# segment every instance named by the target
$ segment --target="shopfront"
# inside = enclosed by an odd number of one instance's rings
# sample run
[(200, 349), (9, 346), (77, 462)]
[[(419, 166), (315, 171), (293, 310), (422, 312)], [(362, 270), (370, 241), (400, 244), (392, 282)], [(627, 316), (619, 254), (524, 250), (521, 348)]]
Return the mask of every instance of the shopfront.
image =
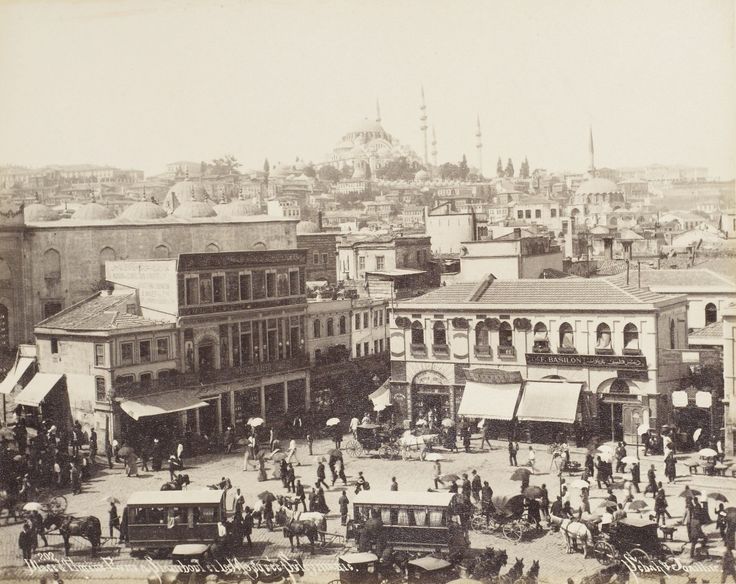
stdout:
[(455, 410), (453, 395), (453, 387), (443, 375), (434, 371), (423, 371), (415, 376), (411, 388), (411, 401), (410, 410), (412, 422), (418, 419), (427, 419), (431, 412), (434, 420), (439, 421), (445, 418), (454, 418)]
[(616, 378), (602, 383), (597, 390), (598, 397), (597, 414), (599, 435), (603, 440), (624, 441), (628, 444), (635, 444), (638, 439), (638, 429), (643, 424), (650, 424), (650, 399), (634, 381)]

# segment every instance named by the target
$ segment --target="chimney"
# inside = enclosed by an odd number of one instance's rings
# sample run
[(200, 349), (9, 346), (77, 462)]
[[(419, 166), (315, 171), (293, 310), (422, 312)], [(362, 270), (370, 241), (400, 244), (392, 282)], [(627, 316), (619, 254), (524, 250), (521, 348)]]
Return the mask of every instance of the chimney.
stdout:
[(515, 227), (513, 231), (514, 237), (516, 239), (521, 239), (521, 228), (519, 227)]
[(322, 231), (323, 227), (323, 215), (321, 209), (317, 214), (317, 225), (320, 232)]
[(483, 279), (474, 291), (473, 291), (468, 300), (470, 302), (474, 302), (479, 300), (492, 284), (496, 278), (492, 273), (486, 275), (484, 281)]

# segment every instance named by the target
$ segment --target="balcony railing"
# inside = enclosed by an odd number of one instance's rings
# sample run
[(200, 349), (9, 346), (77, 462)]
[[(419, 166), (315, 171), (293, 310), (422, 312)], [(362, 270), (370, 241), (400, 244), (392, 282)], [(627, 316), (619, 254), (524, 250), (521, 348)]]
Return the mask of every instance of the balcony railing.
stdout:
[(416, 357), (427, 357), (427, 347), (425, 344), (413, 343), (409, 345), (410, 347), (411, 354)]
[(535, 343), (532, 349), (533, 354), (534, 353), (551, 353), (551, 351), (550, 347), (548, 343)]
[(558, 353), (563, 354), (576, 354), (577, 350), (573, 347), (558, 347)]
[(488, 345), (475, 345), (474, 348), (475, 355), (478, 357), (491, 358), (492, 354), (491, 347)]
[(433, 344), (432, 347), (433, 354), (436, 356), (449, 357), (450, 353), (449, 345), (445, 344)]
[(600, 355), (613, 355), (615, 351), (611, 348), (596, 348), (595, 350), (595, 354)]
[(512, 359), (516, 357), (516, 349), (512, 346), (498, 346), (498, 352), (499, 358), (506, 359)]

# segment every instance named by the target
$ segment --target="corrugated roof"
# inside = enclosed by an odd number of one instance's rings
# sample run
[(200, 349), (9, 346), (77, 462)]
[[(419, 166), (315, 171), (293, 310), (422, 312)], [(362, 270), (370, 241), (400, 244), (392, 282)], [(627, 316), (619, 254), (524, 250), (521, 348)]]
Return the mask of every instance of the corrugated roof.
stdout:
[[(571, 279), (530, 280), (494, 280), (484, 291), (479, 288), (485, 284), (471, 283), (463, 283), (439, 288), (419, 297), (402, 302), (405, 304), (430, 304), (441, 305), (464, 304), (485, 304), (502, 306), (551, 304), (558, 305), (641, 305), (670, 300), (671, 296), (665, 296), (652, 292), (645, 288), (638, 288), (616, 284), (607, 279)], [(471, 295), (475, 296), (474, 300), (470, 300)]]
[(160, 323), (135, 314), (127, 313), (128, 304), (137, 304), (135, 292), (124, 294), (108, 294), (103, 291), (94, 296), (80, 302), (46, 319), (38, 324), (38, 328), (50, 328), (82, 331), (101, 330), (115, 330), (155, 325)]

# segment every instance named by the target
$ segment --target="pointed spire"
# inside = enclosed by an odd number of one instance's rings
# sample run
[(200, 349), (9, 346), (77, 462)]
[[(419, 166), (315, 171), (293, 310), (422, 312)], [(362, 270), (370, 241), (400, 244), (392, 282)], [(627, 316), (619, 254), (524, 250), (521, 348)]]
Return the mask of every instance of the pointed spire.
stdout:
[(421, 87), (421, 95), (420, 118), (420, 129), (423, 135), (424, 156), (423, 158), (425, 166), (428, 166), (429, 162), (428, 157), (428, 143), (427, 128), (428, 130), (427, 121), (426, 107), (423, 84)]
[(437, 145), (436, 134), (434, 124), (432, 127), (432, 148), (433, 166), (437, 167), (437, 161), (438, 163), (437, 155), (438, 157)]
[(378, 98), (376, 100), (376, 122), (380, 124), (382, 120), (381, 121), (381, 117), (380, 104)]
[(476, 139), (476, 146), (478, 153), (478, 172), (479, 176), (483, 176), (482, 157), (482, 135), (480, 121), (479, 113), (477, 114)]
[(595, 176), (595, 166), (594, 149), (594, 145), (592, 127), (592, 123), (589, 127), (589, 157), (590, 155), (589, 171), (592, 176)]

